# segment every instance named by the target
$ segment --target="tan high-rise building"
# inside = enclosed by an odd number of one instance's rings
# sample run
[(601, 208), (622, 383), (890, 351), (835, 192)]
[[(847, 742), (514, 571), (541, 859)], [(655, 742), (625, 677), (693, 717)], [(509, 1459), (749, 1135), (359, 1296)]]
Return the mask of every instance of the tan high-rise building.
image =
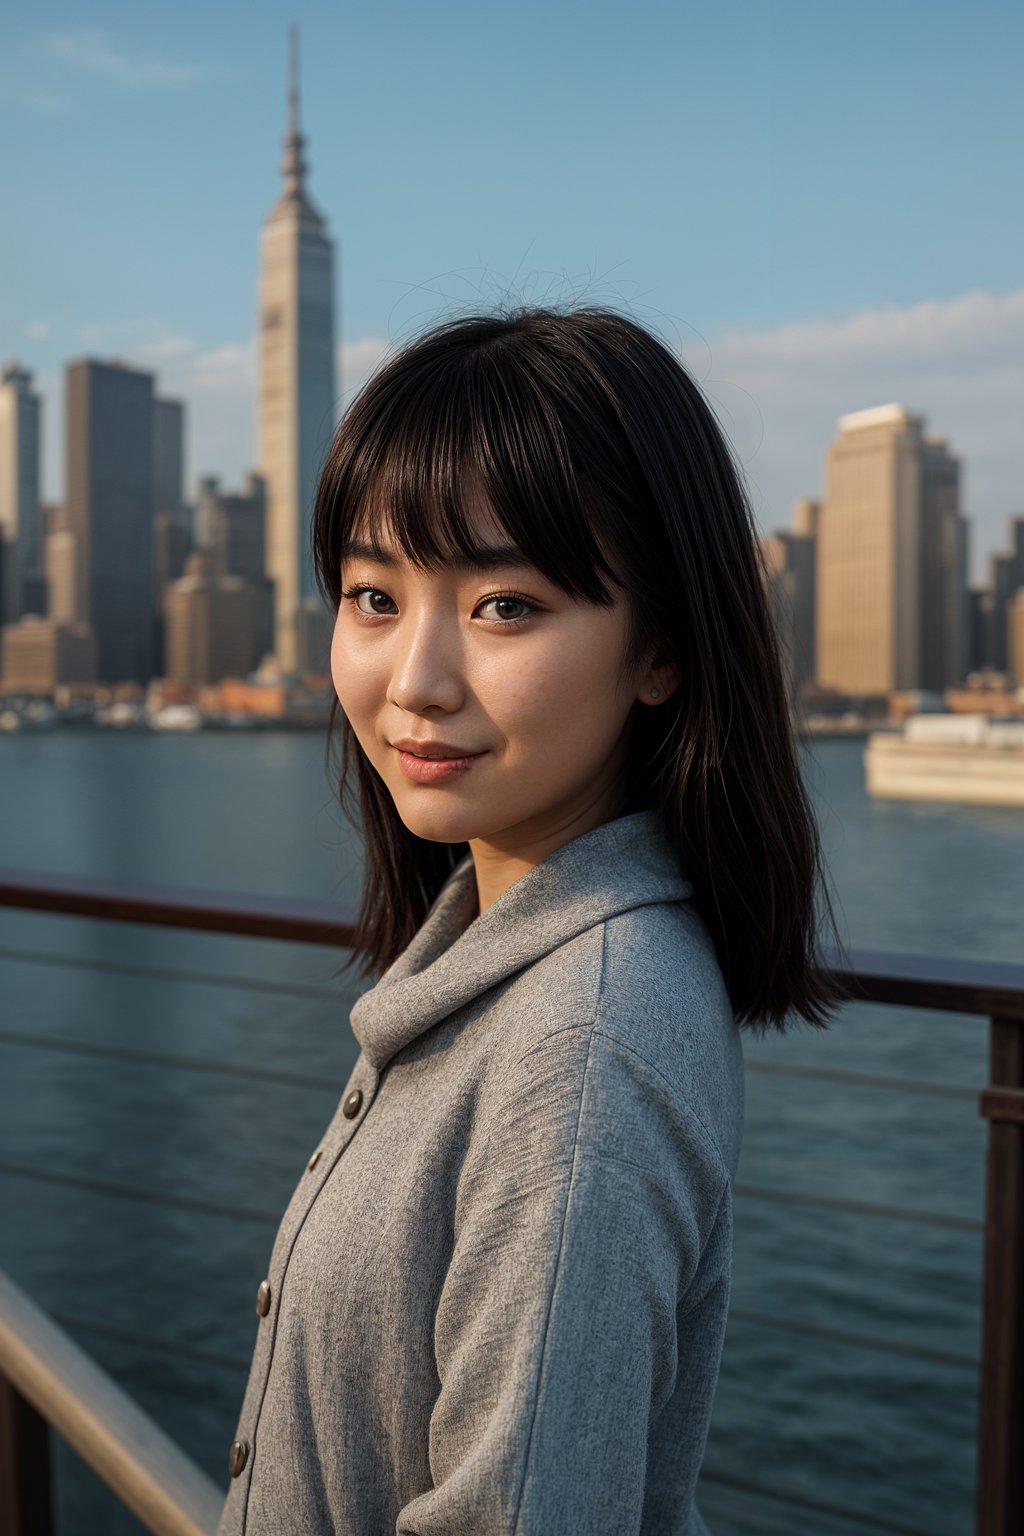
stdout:
[(817, 530), (821, 507), (820, 500), (813, 498), (804, 498), (794, 503), (792, 515), (792, 524), (791, 531), (796, 535), (813, 539), (817, 537)]
[(818, 683), (852, 693), (880, 694), (899, 689), (941, 689), (963, 681), (967, 664), (966, 526), (958, 511), (958, 462), (943, 439), (924, 432), (924, 419), (893, 404), (841, 416), (838, 435), (826, 453), (825, 494), (817, 524), (816, 589), (816, 651)]
[(288, 130), (284, 139), (283, 192), (263, 223), (261, 250), (258, 463), (266, 484), (266, 574), (274, 583), (274, 649), (283, 673), (306, 671), (310, 659), (305, 653), (309, 623), (299, 616), (323, 606), (316, 592), (311, 555), (312, 512), (318, 475), (333, 435), (335, 406), (333, 248), (324, 220), (305, 192), (304, 140), (299, 130), (299, 96), (297, 74), (297, 29), (291, 26)]
[(1008, 606), (1007, 613), (1008, 643), (1008, 669), (1011, 678), (1018, 689), (1024, 689), (1024, 586), (1021, 586)]
[(46, 537), (44, 551), (45, 570), (47, 586), (47, 616), (56, 624), (73, 625), (78, 619), (78, 604), (79, 592), (77, 540), (74, 534), (65, 529), (59, 529)]

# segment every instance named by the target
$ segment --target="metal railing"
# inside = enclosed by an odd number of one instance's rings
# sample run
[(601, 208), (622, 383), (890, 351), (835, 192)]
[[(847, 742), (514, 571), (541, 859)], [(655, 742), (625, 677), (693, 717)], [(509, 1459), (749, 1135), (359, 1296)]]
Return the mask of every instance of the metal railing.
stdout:
[[(855, 950), (848, 968), (824, 951), (819, 962), (837, 978), (849, 1000), (979, 1016), (989, 1021), (989, 1081), (977, 1103), (987, 1123), (986, 1185), (975, 1536), (1009, 1536), (1024, 1529), (1024, 1163), (1024, 967), (995, 962), (953, 961)], [(85, 1354), (19, 1290), (0, 1275), (0, 1536), (43, 1536), (50, 1531), (48, 1425), (56, 1429), (156, 1536), (200, 1536), (213, 1531), (224, 1496)], [(0, 869), (0, 907), (346, 948), (352, 940), (352, 914), (331, 904), (109, 883)], [(975, 1098), (971, 1090), (832, 1072), (855, 1082)], [(298, 1075), (176, 1058), (173, 1065), (290, 1080)], [(150, 1059), (150, 1054), (55, 1040), (46, 1047)], [(42, 1174), (61, 1182), (100, 1188), (99, 1181)], [(763, 1065), (753, 1068), (800, 1075), (815, 1069)], [(142, 1191), (103, 1186), (104, 1192), (153, 1199)], [(804, 1323), (764, 1317), (770, 1326), (808, 1328)], [(856, 1519), (882, 1529), (899, 1529), (864, 1514)], [(862, 1347), (896, 1347), (890, 1342), (857, 1338)], [(270, 1223), (272, 1212), (233, 1213)], [(975, 1369), (970, 1358), (957, 1356), (946, 1363)], [(331, 996), (322, 988), (288, 987), (292, 991)], [(767, 1198), (774, 1192), (737, 1189), (737, 1193)], [(243, 986), (243, 978), (205, 978)], [(0, 1037), (29, 1042), (10, 1030)]]

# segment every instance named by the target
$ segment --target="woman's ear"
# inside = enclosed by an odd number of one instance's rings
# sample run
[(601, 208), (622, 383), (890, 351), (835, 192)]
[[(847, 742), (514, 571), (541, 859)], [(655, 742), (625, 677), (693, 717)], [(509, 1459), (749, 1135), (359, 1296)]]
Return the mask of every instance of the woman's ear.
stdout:
[(681, 680), (681, 669), (672, 661), (656, 660), (646, 667), (637, 697), (639, 702), (654, 706), (664, 703), (675, 691)]

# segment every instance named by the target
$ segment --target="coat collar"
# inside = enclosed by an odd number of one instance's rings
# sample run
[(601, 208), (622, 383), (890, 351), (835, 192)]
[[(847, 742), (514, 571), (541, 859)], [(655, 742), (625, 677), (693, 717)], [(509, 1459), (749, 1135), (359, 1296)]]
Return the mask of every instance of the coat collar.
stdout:
[(379, 1071), (396, 1052), (451, 1013), (582, 932), (616, 914), (646, 904), (686, 900), (694, 890), (656, 810), (642, 810), (607, 822), (566, 843), (516, 880), (480, 915), (472, 855), (468, 854), (450, 874), (412, 941), (374, 986), (358, 999), (350, 1014), (351, 1025), (367, 1059)]

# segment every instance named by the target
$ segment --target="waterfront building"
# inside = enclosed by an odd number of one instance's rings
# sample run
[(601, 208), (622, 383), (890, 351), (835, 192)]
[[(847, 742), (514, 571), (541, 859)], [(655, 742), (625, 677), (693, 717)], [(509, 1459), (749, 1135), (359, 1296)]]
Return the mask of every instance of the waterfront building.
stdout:
[(308, 196), (299, 113), (297, 28), (291, 26), (287, 129), (284, 140), (283, 189), (263, 224), (261, 243), (259, 342), (258, 464), (266, 483), (266, 573), (274, 585), (274, 651), (284, 672), (300, 673), (308, 669), (310, 625), (316, 635), (328, 623), (316, 590), (310, 550), (312, 514), (317, 478), (333, 434), (336, 403), (333, 249), (324, 218)]
[(91, 622), (95, 630), (99, 679), (112, 683), (129, 680), (144, 684), (155, 671), (156, 618), (154, 588), (154, 446), (153, 376), (116, 360), (105, 362), (87, 358), (69, 363), (66, 369), (66, 523), (76, 540), (77, 562), (76, 620)]
[(895, 403), (842, 416), (826, 457), (826, 487), (818, 523), (816, 562), (816, 645), (818, 682), (851, 693), (887, 693), (895, 689), (939, 689), (960, 683), (968, 670), (967, 527), (959, 511), (959, 463), (943, 438), (924, 431), (924, 418)]
[(84, 622), (61, 623), (37, 614), (27, 614), (14, 624), (5, 625), (0, 633), (2, 686), (5, 693), (30, 693), (50, 696), (60, 684), (92, 683), (96, 675), (96, 651), (95, 638), (91, 625)]
[(188, 556), (183, 576), (167, 586), (164, 603), (166, 652), (165, 675), (170, 681), (183, 684), (214, 683), (226, 677), (245, 677), (254, 666), (256, 597), (250, 584), (243, 577), (218, 574), (212, 553), (201, 548)]
[(0, 541), (3, 547), (0, 569), (0, 623), (12, 623), (27, 611), (37, 611), (37, 594), (29, 592), (30, 585), (39, 575), (41, 560), (40, 520), (41, 398), (32, 387), (32, 373), (9, 361), (0, 370)]

